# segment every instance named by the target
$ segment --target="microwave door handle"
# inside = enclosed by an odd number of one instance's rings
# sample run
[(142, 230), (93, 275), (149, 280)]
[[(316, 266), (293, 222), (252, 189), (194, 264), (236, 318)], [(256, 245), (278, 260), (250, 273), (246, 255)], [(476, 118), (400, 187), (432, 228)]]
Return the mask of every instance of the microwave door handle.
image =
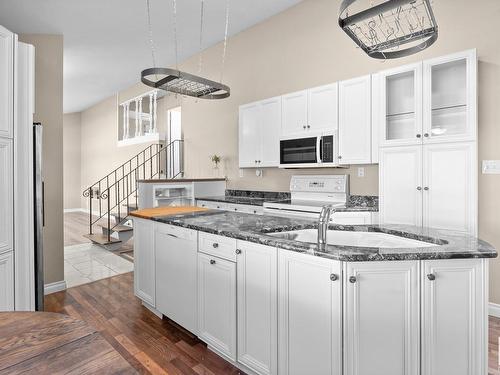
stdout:
[(322, 163), (322, 155), (321, 151), (322, 145), (322, 137), (320, 136), (321, 137), (317, 137), (316, 151), (317, 157), (317, 161), (318, 163)]

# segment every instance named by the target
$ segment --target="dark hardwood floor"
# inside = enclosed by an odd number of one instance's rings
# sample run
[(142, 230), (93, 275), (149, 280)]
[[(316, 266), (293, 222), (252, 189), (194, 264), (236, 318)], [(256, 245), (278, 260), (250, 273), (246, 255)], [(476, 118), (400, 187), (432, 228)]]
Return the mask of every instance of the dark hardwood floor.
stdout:
[[(205, 344), (170, 321), (160, 319), (141, 305), (140, 301), (133, 295), (133, 273), (128, 273), (73, 288), (46, 296), (46, 311), (64, 313), (87, 322), (101, 333), (104, 338), (136, 369), (143, 374), (203, 374), (207, 375), (240, 374), (239, 370), (206, 348)], [(489, 375), (500, 375), (498, 356), (500, 329), (500, 318), (489, 317)]]
[(97, 330), (140, 374), (196, 374), (200, 375), (241, 374), (239, 370), (223, 359), (207, 349), (205, 344), (170, 321), (160, 319), (141, 305), (140, 301), (133, 295), (133, 273), (129, 273), (79, 286), (46, 296), (45, 305), (45, 311), (64, 313), (78, 319), (84, 320)]

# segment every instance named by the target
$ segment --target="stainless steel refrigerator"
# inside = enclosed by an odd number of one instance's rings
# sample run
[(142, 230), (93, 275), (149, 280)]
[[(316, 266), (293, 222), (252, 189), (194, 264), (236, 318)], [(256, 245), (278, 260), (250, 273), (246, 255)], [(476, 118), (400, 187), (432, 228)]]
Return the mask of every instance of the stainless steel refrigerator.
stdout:
[(41, 123), (33, 123), (33, 158), (34, 204), (34, 236), (35, 252), (34, 256), (35, 282), (35, 307), (37, 311), (44, 311), (44, 285), (43, 262), (43, 239), (44, 215), (44, 185), (42, 177), (42, 142), (43, 128)]

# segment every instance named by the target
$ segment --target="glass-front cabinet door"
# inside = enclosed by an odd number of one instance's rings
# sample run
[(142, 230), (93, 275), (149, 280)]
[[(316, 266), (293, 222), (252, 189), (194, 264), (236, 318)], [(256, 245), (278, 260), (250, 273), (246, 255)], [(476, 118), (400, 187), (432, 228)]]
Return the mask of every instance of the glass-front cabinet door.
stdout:
[(424, 61), (423, 69), (423, 79), (424, 101), (423, 106), (424, 142), (440, 142), (468, 140), (476, 140), (476, 134), (477, 70), (476, 50), (471, 50), (461, 53)]
[(417, 144), (422, 143), (422, 63), (416, 64), (408, 65), (394, 69), (387, 70), (379, 73), (378, 80), (380, 88), (378, 100), (379, 106), (378, 112), (380, 128), (380, 146), (395, 146)]

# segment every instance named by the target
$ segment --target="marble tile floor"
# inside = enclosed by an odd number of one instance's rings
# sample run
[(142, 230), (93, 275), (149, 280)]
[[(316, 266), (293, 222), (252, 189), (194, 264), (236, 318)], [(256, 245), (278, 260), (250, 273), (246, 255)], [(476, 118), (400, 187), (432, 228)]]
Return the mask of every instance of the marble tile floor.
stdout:
[(91, 243), (86, 243), (69, 246), (65, 246), (64, 253), (64, 270), (67, 287), (72, 287), (133, 271), (133, 263), (111, 252)]

